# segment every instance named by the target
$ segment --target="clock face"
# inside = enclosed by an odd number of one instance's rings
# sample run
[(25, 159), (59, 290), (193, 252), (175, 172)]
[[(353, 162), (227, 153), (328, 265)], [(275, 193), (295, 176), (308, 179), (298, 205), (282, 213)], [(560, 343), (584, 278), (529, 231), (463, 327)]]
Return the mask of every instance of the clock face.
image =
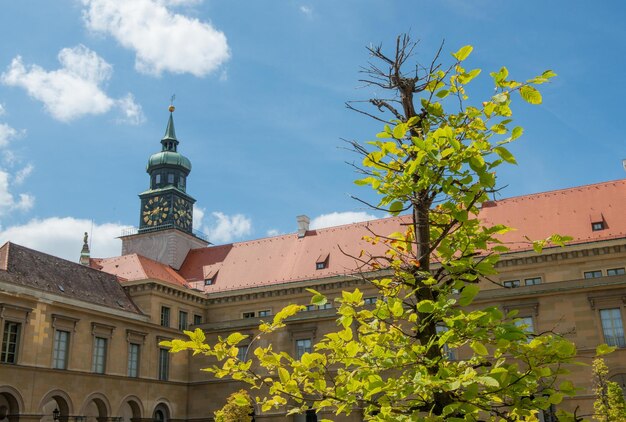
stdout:
[(173, 215), (175, 224), (184, 229), (190, 229), (192, 222), (192, 212), (190, 203), (182, 199), (178, 198), (174, 202)]
[(155, 197), (148, 199), (145, 204), (143, 209), (142, 216), (143, 222), (148, 226), (157, 226), (163, 223), (166, 219), (168, 215), (170, 210), (170, 206), (168, 200), (163, 196), (155, 196)]

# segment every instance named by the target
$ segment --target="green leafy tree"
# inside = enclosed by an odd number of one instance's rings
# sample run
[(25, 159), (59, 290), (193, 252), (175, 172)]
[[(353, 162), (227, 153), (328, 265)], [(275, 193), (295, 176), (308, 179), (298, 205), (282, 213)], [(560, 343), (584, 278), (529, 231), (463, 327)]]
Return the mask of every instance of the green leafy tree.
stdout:
[(215, 422), (248, 422), (252, 421), (253, 408), (252, 401), (246, 390), (240, 390), (232, 394), (228, 398), (226, 404), (222, 408), (215, 412)]
[[(592, 367), (594, 376), (595, 384), (594, 392), (596, 396), (596, 400), (594, 403), (595, 419), (600, 422), (617, 422), (626, 421), (626, 403), (624, 399), (624, 393), (619, 384), (613, 382), (608, 379), (608, 368), (603, 358), (601, 357), (596, 357), (593, 362)], [(615, 348), (610, 348), (604, 345), (597, 348), (597, 354), (599, 356), (610, 352)]]
[[(175, 351), (188, 350), (214, 357), (216, 363), (205, 369), (218, 377), (232, 377), (260, 390), (258, 401), (263, 410), (288, 407), (293, 412), (324, 409), (338, 415), (349, 414), (360, 407), (366, 420), (389, 421), (501, 421), (536, 420), (538, 412), (558, 403), (576, 391), (570, 382), (560, 380), (564, 365), (576, 355), (575, 345), (560, 336), (549, 333), (532, 335), (516, 322), (515, 313), (504, 314), (496, 307), (477, 309), (471, 305), (479, 290), (479, 282), (496, 273), (495, 265), (508, 249), (497, 237), (511, 229), (503, 225), (484, 225), (478, 218), (480, 206), (497, 191), (495, 170), (501, 165), (517, 163), (507, 146), (522, 136), (522, 127), (512, 125), (512, 100), (518, 95), (529, 104), (541, 104), (542, 97), (537, 87), (556, 75), (550, 70), (524, 82), (511, 79), (505, 67), (490, 74), (496, 91), (480, 103), (469, 103), (466, 88), (482, 71), (464, 67), (473, 47), (466, 46), (453, 53), (448, 67), (441, 64), (440, 50), (427, 66), (412, 63), (415, 44), (406, 36), (398, 38), (394, 54), (387, 56), (381, 47), (368, 48), (374, 60), (365, 71), (365, 82), (389, 93), (389, 99), (376, 98), (368, 101), (377, 108), (371, 113), (357, 108), (359, 103), (347, 105), (384, 123), (383, 130), (368, 144), (350, 143), (363, 158), (359, 170), (364, 174), (355, 184), (370, 186), (380, 197), (375, 207), (395, 215), (405, 214), (404, 231), (393, 233), (370, 233), (369, 242), (386, 244), (386, 253), (379, 257), (364, 251), (358, 256), (364, 271), (378, 270), (379, 277), (369, 281), (384, 300), (377, 301), (374, 308), (365, 306), (361, 290), (345, 291), (337, 301), (337, 330), (326, 335), (299, 360), (270, 346), (254, 348), (250, 353), (254, 358), (244, 362), (237, 359), (237, 346), (246, 336), (235, 333), (209, 346), (202, 331), (188, 332), (189, 340), (175, 340), (167, 344)], [(284, 328), (289, 318), (305, 307), (291, 304), (258, 327), (262, 337)], [(563, 245), (566, 238), (555, 235), (531, 243), (538, 253), (547, 244)], [(321, 305), (328, 299), (311, 288), (312, 304)]]

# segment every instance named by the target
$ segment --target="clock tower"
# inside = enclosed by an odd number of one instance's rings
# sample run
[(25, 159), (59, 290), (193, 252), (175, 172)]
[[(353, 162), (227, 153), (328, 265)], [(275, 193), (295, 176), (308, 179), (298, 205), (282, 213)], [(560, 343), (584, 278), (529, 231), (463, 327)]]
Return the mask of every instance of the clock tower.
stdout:
[(173, 118), (174, 106), (170, 105), (169, 110), (170, 114), (165, 133), (161, 141), (161, 151), (150, 156), (146, 169), (150, 179), (148, 189), (140, 194), (140, 213), (139, 228), (133, 233), (121, 236), (122, 242), (122, 255), (136, 253), (169, 265), (176, 269), (180, 267), (189, 250), (207, 246), (208, 242), (193, 233), (193, 206), (195, 199), (186, 193), (187, 179), (191, 171), (191, 161), (177, 151), (179, 143), (175, 131)]

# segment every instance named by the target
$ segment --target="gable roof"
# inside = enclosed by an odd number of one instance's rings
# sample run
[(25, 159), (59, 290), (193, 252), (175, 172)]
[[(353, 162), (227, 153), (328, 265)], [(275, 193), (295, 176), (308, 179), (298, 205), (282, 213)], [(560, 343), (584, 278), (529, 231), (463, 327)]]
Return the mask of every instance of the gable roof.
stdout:
[[(213, 293), (302, 281), (355, 273), (360, 266), (357, 258), (363, 249), (374, 255), (384, 253), (384, 246), (367, 243), (361, 238), (375, 234), (383, 236), (403, 230), (409, 219), (407, 215), (329, 228), (308, 231), (303, 238), (293, 234), (191, 250), (178, 273), (190, 283), (208, 293)], [(524, 236), (534, 239), (543, 239), (555, 233), (574, 237), (573, 244), (620, 238), (626, 238), (626, 179), (511, 198), (486, 203), (480, 213), (480, 218), (487, 224), (504, 224), (517, 229), (500, 237), (514, 251), (529, 250), (531, 246)], [(327, 268), (315, 269), (320, 257), (328, 255)], [(600, 217), (602, 221), (604, 230), (592, 231), (592, 223)], [(204, 278), (213, 278), (212, 284), (204, 286)]]
[(134, 304), (114, 275), (109, 274), (75, 263), (21, 246), (7, 241), (0, 249), (0, 281), (16, 284), (55, 294), (59, 296), (71, 298), (115, 309), (142, 314), (138, 307)]
[(135, 253), (118, 257), (99, 259), (90, 259), (91, 265), (110, 274), (114, 274), (123, 279), (121, 282), (128, 281), (152, 279), (186, 287), (190, 287), (185, 279), (169, 266), (145, 257)]
[[(570, 244), (574, 244), (621, 238), (626, 238), (626, 179), (509, 198), (497, 201), (484, 207), (480, 213), (480, 218), (488, 224), (504, 224), (517, 230), (505, 234), (499, 237), (513, 251), (529, 249), (530, 245), (524, 236), (534, 240), (545, 238), (556, 233), (573, 237)], [(603, 229), (594, 231), (591, 223), (602, 223)]]

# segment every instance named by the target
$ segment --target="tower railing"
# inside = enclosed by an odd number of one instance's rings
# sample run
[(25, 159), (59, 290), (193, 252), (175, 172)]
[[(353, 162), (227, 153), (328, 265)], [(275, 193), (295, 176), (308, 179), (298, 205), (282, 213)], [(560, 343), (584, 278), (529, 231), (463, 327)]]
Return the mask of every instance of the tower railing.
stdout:
[[(187, 233), (190, 233), (179, 228), (173, 224), (168, 223), (164, 224), (150, 227), (141, 228), (133, 227), (126, 227), (121, 230), (121, 237), (133, 235), (141, 233), (147, 233), (154, 232), (162, 230), (175, 228)], [(192, 230), (190, 234), (196, 237), (209, 243), (209, 239), (208, 235), (204, 233), (197, 230)]]

